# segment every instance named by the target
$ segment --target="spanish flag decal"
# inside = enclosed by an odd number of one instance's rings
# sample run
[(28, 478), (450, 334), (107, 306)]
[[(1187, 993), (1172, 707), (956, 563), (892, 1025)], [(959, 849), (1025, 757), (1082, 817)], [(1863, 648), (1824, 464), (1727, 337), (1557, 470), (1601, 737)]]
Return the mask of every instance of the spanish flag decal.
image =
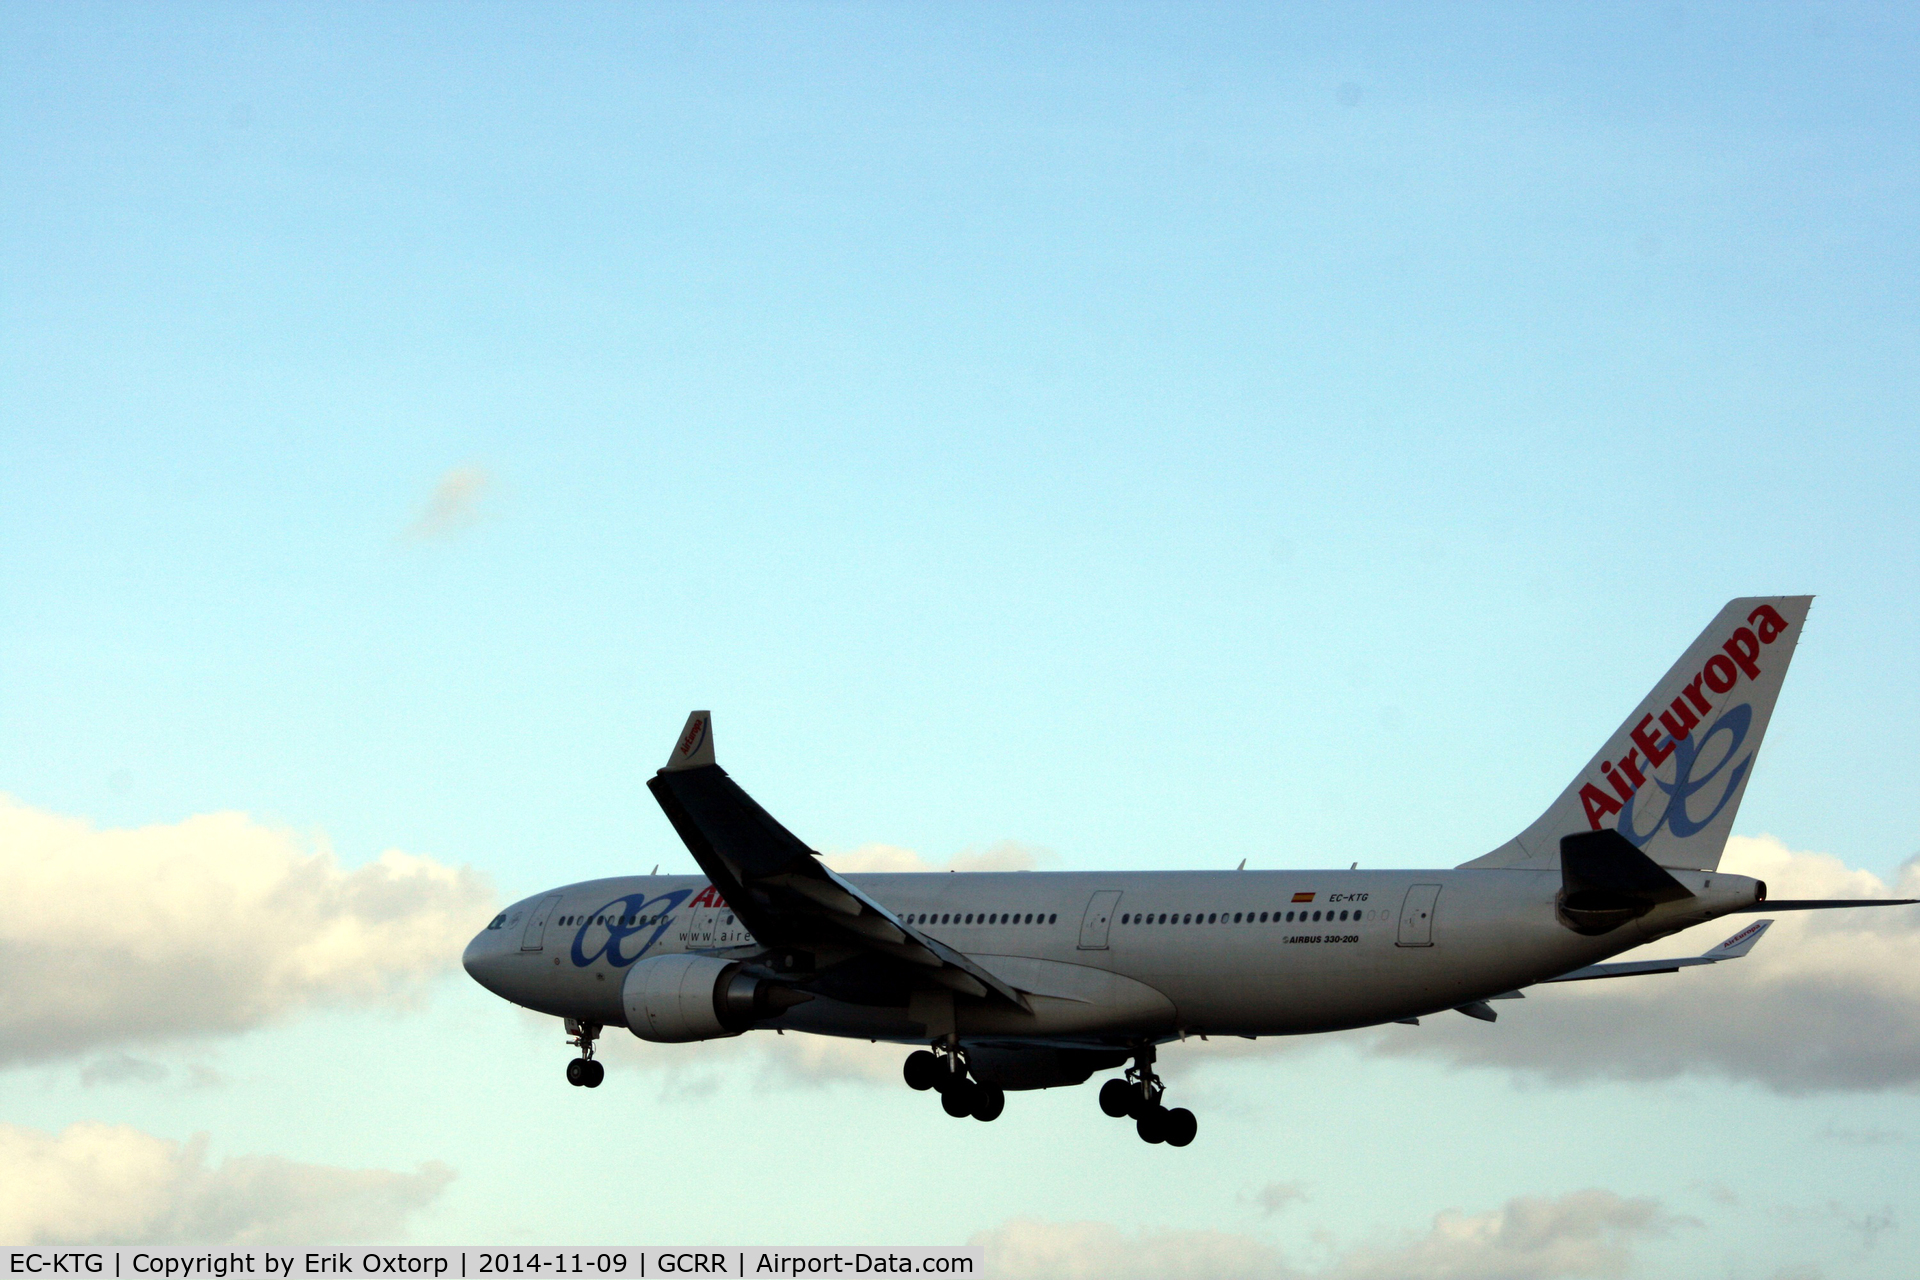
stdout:
[(1292, 902), (1297, 903), (1309, 903), (1313, 901), (1316, 896), (1314, 892), (1296, 892), (1292, 898)]

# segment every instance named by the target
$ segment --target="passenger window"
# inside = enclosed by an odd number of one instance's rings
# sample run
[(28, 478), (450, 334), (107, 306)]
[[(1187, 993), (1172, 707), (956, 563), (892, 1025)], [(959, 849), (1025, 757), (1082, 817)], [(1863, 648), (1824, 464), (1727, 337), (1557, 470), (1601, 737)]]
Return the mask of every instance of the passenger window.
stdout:
[(1213, 914), (1209, 914), (1207, 918), (1207, 922), (1212, 923), (1216, 922), (1217, 917)]
[(1268, 919), (1268, 913), (1263, 911), (1259, 916), (1259, 922), (1266, 923)]
[(1237, 924), (1242, 922), (1242, 918), (1241, 913), (1235, 913), (1233, 922)]
[(1287, 922), (1293, 922), (1295, 918), (1295, 912), (1290, 910), (1286, 914), (1285, 918)]
[(1057, 921), (1057, 913), (1053, 913), (1048, 916), (1047, 923), (1053, 923)]

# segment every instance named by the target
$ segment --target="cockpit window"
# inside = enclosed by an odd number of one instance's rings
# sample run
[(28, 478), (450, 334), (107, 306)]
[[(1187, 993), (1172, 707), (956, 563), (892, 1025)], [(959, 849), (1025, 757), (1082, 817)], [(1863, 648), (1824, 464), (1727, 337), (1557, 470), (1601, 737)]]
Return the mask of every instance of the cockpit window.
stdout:
[(502, 912), (494, 918), (494, 920), (486, 927), (490, 930), (496, 930), (502, 927), (506, 918), (506, 913)]

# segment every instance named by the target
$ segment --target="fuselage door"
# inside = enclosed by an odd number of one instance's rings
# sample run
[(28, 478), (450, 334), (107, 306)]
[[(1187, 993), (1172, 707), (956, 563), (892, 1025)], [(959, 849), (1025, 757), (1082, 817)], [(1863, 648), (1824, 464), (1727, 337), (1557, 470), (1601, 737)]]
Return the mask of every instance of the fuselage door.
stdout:
[(1436, 902), (1442, 886), (1435, 884), (1418, 884), (1411, 887), (1404, 901), (1400, 914), (1397, 945), (1404, 947), (1432, 947), (1432, 927)]
[(544, 943), (544, 931), (553, 912), (561, 899), (561, 895), (555, 894), (544, 898), (533, 913), (524, 930), (520, 949), (524, 952), (541, 951)]
[(1084, 916), (1078, 945), (1079, 949), (1107, 949), (1109, 930), (1115, 909), (1122, 896), (1121, 891), (1099, 891), (1092, 896)]

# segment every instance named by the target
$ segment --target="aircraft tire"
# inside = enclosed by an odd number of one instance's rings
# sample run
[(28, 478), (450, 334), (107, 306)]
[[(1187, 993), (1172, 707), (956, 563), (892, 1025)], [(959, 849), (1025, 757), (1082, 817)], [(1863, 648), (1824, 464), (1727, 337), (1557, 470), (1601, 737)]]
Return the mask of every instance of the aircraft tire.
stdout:
[(586, 1070), (589, 1060), (582, 1058), (576, 1058), (568, 1062), (565, 1070), (566, 1078), (569, 1084), (575, 1086), (583, 1086), (586, 1081)]
[(1111, 1118), (1125, 1118), (1131, 1114), (1139, 1097), (1139, 1091), (1122, 1079), (1115, 1078), (1104, 1083), (1099, 1092), (1099, 1105), (1104, 1114)]
[(1157, 1105), (1142, 1112), (1136, 1119), (1136, 1132), (1141, 1139), (1151, 1144), (1158, 1144), (1167, 1140), (1166, 1128), (1168, 1112)]
[(1197, 1133), (1197, 1120), (1190, 1110), (1183, 1108), (1176, 1108), (1167, 1112), (1163, 1130), (1167, 1144), (1176, 1147), (1184, 1147), (1192, 1142)]
[(605, 1065), (597, 1060), (587, 1060), (585, 1064), (586, 1070), (582, 1084), (588, 1088), (598, 1088), (605, 1078)]
[(996, 1119), (1003, 1113), (1005, 1104), (1005, 1095), (1003, 1090), (997, 1086), (987, 1084), (975, 1085), (972, 1091), (972, 1114), (977, 1121), (990, 1122)]
[(962, 1080), (953, 1082), (942, 1094), (942, 1107), (948, 1115), (954, 1118), (964, 1118), (973, 1114), (974, 1098), (974, 1087), (968, 1082)]
[(943, 1071), (940, 1061), (930, 1051), (918, 1050), (908, 1055), (903, 1066), (903, 1076), (908, 1086), (917, 1091), (924, 1091), (935, 1087)]

